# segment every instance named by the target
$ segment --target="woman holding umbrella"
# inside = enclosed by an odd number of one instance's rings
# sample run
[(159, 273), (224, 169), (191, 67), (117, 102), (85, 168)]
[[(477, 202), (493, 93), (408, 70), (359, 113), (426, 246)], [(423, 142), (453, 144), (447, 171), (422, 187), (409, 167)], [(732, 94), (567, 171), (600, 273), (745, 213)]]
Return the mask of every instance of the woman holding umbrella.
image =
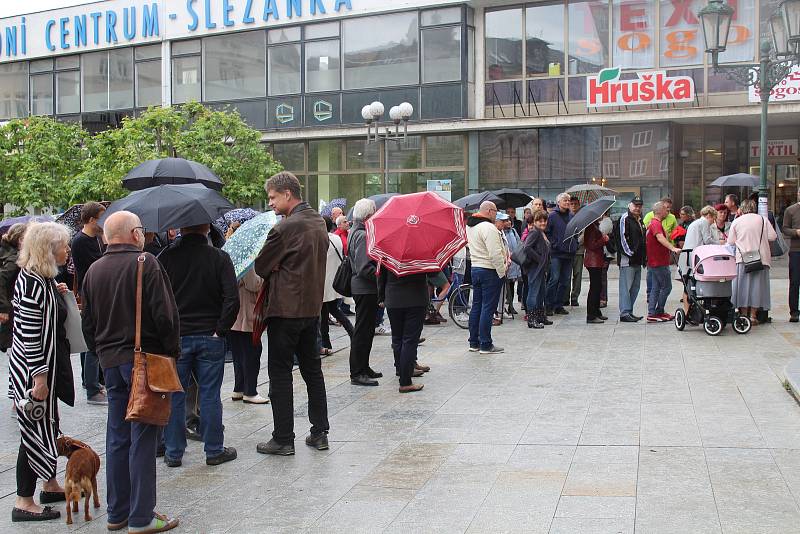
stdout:
[(584, 245), (585, 249), (584, 264), (589, 273), (590, 284), (587, 301), (587, 314), (586, 323), (591, 324), (602, 324), (608, 318), (603, 316), (600, 309), (602, 282), (602, 272), (606, 262), (603, 248), (609, 240), (608, 235), (604, 235), (600, 229), (600, 220), (598, 219), (589, 225), (584, 232)]

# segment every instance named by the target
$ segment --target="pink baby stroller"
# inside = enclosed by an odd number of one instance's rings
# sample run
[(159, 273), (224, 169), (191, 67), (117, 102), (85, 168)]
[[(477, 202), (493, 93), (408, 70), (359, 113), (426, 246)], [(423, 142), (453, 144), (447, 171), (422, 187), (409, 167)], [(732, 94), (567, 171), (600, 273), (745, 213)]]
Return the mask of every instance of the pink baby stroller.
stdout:
[(731, 303), (732, 289), (732, 281), (737, 275), (736, 257), (728, 247), (720, 245), (702, 245), (692, 249), (681, 250), (681, 254), (687, 254), (689, 259), (687, 269), (681, 275), (689, 305), (688, 314), (681, 308), (676, 311), (674, 320), (677, 330), (683, 330), (687, 324), (698, 325), (702, 323), (705, 331), (708, 335), (717, 336), (729, 321), (736, 333), (745, 334), (751, 330), (751, 323), (749, 317), (740, 315)]

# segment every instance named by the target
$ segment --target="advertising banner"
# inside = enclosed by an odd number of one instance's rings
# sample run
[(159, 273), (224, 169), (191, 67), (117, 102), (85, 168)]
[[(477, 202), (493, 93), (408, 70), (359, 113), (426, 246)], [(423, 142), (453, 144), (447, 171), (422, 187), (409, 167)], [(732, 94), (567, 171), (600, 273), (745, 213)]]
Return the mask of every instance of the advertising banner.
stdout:
[[(793, 101), (800, 100), (800, 66), (795, 66), (788, 76), (781, 81), (770, 93), (769, 102)], [(756, 103), (760, 102), (761, 94), (760, 90), (754, 86), (749, 86), (749, 102)]]

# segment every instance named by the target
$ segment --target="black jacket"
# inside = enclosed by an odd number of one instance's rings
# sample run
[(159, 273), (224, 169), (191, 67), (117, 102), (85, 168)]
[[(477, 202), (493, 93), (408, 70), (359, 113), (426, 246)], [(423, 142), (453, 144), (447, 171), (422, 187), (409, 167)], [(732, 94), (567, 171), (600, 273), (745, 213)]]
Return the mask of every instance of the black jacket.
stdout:
[(13, 321), (13, 313), (12, 300), (14, 289), (14, 285), (20, 270), (16, 263), (18, 258), (18, 249), (5, 242), (0, 245), (0, 313), (4, 313), (9, 314), (9, 321), (0, 324), (0, 350), (6, 351), (11, 345), (11, 337)]
[(190, 234), (182, 236), (179, 244), (163, 251), (158, 258), (170, 279), (179, 311), (181, 335), (226, 335), (235, 322), (239, 309), (238, 286), (232, 262), (227, 253), (208, 244), (207, 237), (197, 234)]
[(641, 266), (646, 265), (646, 244), (645, 240), (646, 232), (641, 219), (637, 219), (629, 210), (615, 222), (613, 232), (614, 241), (617, 252), (617, 266), (621, 265), (622, 256), (628, 257), (628, 265), (633, 266)]
[(533, 277), (535, 278), (548, 271), (550, 262), (550, 244), (545, 235), (536, 227), (530, 229), (526, 237), (524, 244), (526, 251), (526, 255), (530, 262), (523, 267), (527, 273), (533, 272)]
[(427, 275), (423, 273), (399, 277), (384, 267), (380, 274), (378, 281), (378, 302), (383, 302), (388, 309), (419, 307), (427, 307), (429, 300), (429, 296), (427, 280)]
[(80, 291), (83, 279), (90, 266), (96, 261), (102, 257), (104, 248), (99, 238), (90, 236), (79, 230), (75, 235), (70, 245), (72, 258), (75, 269), (75, 277), (77, 284), (67, 284), (76, 292)]
[(350, 259), (353, 275), (351, 279), (351, 288), (353, 295), (374, 294), (378, 293), (376, 271), (377, 267), (376, 262), (370, 258), (367, 253), (366, 230), (363, 222), (357, 221), (353, 226), (348, 236), (348, 255)]
[[(96, 352), (103, 369), (133, 362), (135, 331), (135, 318), (137, 259), (142, 253), (133, 245), (110, 245), (103, 257), (92, 265), (86, 275), (82, 289), (82, 328), (89, 350)], [(142, 349), (146, 352), (169, 355), (177, 358), (180, 354), (180, 337), (178, 312), (170, 283), (162, 267), (152, 255), (144, 252), (142, 304)]]

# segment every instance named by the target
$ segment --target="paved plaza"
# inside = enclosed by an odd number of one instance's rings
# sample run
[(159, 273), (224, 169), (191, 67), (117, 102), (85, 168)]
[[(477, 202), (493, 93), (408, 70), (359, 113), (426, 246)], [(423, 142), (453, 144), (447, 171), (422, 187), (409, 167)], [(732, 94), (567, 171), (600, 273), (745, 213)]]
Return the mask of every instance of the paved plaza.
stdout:
[[(432, 367), (421, 393), (399, 395), (387, 336), (376, 338), (372, 367), (387, 374), (378, 388), (350, 386), (345, 341), (339, 329), (335, 348), (343, 348), (324, 361), (331, 425), (331, 450), (318, 453), (301, 442), (307, 431), (304, 384), (295, 372), (297, 454), (293, 457), (266, 457), (255, 452), (255, 444), (271, 437), (270, 406), (248, 406), (230, 401), (233, 370), (227, 365), (223, 393), (226, 444), (238, 448), (238, 460), (218, 467), (205, 466), (202, 445), (191, 441), (182, 468), (171, 469), (158, 462), (159, 510), (181, 519), (180, 533), (376, 532), (707, 533), (800, 532), (800, 407), (783, 387), (783, 368), (800, 352), (800, 326), (787, 322), (785, 269), (774, 270), (772, 324), (754, 328), (748, 336), (737, 335), (728, 327), (720, 337), (710, 337), (696, 327), (678, 333), (672, 324), (621, 324), (616, 321), (616, 280), (612, 280), (608, 324), (587, 326), (582, 306), (543, 331), (529, 331), (519, 319), (494, 329), (496, 342), (507, 349), (504, 354), (488, 356), (467, 352), (466, 333), (451, 324), (425, 329), (419, 360)], [(15, 490), (14, 468), (19, 437), (8, 399), (0, 401), (0, 526), (1, 533), (106, 532), (104, 506), (89, 525), (80, 516), (71, 528), (62, 521), (29, 526), (9, 523)], [(87, 405), (80, 391), (76, 409), (63, 408), (63, 431), (90, 443), (103, 456), (106, 409)], [(680, 294), (676, 284), (669, 307), (676, 308)], [(267, 394), (265, 360), (260, 393)], [(643, 315), (644, 283), (636, 312)], [(105, 484), (100, 480), (101, 500), (105, 504)]]

